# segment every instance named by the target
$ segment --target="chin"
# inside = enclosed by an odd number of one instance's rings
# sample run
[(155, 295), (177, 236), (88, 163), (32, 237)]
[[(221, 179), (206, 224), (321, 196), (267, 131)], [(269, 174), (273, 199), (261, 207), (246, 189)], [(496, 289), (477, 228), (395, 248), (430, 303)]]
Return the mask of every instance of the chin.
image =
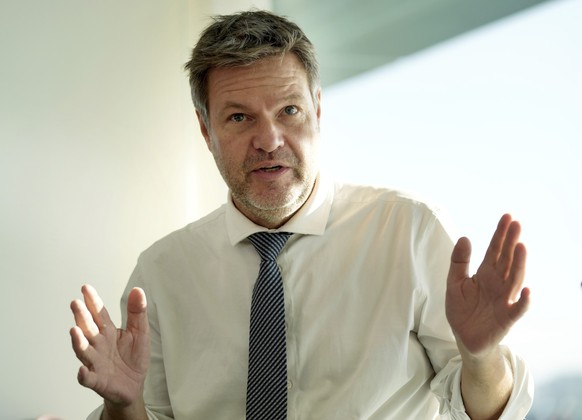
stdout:
[(297, 207), (298, 197), (294, 197), (274, 198), (269, 198), (261, 197), (254, 200), (252, 199), (248, 201), (251, 206), (264, 211), (285, 211), (286, 209), (290, 209), (286, 211), (292, 211), (296, 205)]
[(247, 194), (242, 201), (252, 208), (255, 208), (262, 211), (287, 212), (294, 212), (301, 206), (308, 196), (303, 189), (296, 187), (287, 189), (287, 192), (282, 193), (283, 187), (276, 190), (270, 190), (261, 194)]

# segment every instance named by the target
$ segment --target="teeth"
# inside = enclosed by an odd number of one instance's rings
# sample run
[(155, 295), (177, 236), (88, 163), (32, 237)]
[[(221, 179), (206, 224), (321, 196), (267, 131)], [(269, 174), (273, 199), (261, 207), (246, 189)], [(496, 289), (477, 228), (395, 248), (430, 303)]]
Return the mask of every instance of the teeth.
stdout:
[(268, 172), (272, 172), (277, 170), (280, 169), (280, 166), (273, 166), (275, 167), (262, 168), (262, 171)]

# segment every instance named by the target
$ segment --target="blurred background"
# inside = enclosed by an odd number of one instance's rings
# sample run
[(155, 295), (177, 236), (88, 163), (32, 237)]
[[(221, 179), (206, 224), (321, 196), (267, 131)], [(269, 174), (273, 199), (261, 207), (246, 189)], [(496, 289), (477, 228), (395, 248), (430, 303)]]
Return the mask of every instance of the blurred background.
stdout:
[(4, 290), (0, 295), (0, 419), (30, 420), (47, 413), (68, 420), (84, 418), (101, 400), (75, 382), (78, 365), (70, 346), (68, 329), (73, 325), (68, 303), (80, 295), (80, 285), (90, 282), (100, 291), (115, 321), (120, 319), (118, 301), (139, 253), (157, 239), (214, 209), (225, 200), (227, 192), (199, 133), (182, 64), (210, 15), (258, 7), (283, 13), (299, 23), (318, 48), (323, 78), (322, 129), (326, 169), (345, 181), (405, 189), (446, 209), (458, 234), (472, 238), (475, 262), (479, 261), (500, 215), (508, 211), (522, 222), (528, 253), (527, 285), (532, 289), (533, 306), (505, 340), (528, 360), (536, 381), (536, 399), (529, 419), (582, 419), (582, 243), (582, 117), (582, 0), (517, 1), (329, 0), (314, 1), (178, 0), (165, 1), (121, 0), (82, 2), (71, 0), (0, 0), (0, 239), (0, 280)]

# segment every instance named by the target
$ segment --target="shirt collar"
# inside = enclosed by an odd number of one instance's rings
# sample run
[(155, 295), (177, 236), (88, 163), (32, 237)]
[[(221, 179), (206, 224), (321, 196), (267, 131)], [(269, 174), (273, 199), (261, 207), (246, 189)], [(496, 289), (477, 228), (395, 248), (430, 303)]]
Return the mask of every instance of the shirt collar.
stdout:
[(325, 175), (320, 173), (317, 178), (314, 188), (308, 199), (295, 215), (286, 223), (278, 229), (270, 230), (254, 223), (247, 218), (234, 206), (230, 192), (229, 191), (226, 207), (226, 227), (230, 241), (233, 246), (253, 233), (264, 231), (283, 232), (289, 232), (310, 235), (322, 235), (325, 230), (329, 216), (333, 199), (333, 182)]

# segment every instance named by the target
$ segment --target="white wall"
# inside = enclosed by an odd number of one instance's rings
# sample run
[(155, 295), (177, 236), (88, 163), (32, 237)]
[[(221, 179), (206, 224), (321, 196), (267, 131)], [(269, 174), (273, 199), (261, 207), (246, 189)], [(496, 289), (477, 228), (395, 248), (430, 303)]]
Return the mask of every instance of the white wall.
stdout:
[(118, 300), (139, 252), (161, 236), (206, 213), (224, 201), (226, 191), (198, 131), (182, 66), (209, 14), (230, 12), (251, 6), (268, 7), (269, 1), (234, 1), (174, 0), (170, 1), (114, 0), (83, 2), (71, 0), (1, 0), (0, 5), (0, 257), (0, 317), (0, 419), (30, 419), (48, 412), (66, 419), (81, 419), (101, 400), (75, 382), (79, 364), (70, 347), (69, 330), (73, 322), (68, 303), (80, 295), (80, 285), (87, 281), (97, 286), (115, 319), (120, 319)]

